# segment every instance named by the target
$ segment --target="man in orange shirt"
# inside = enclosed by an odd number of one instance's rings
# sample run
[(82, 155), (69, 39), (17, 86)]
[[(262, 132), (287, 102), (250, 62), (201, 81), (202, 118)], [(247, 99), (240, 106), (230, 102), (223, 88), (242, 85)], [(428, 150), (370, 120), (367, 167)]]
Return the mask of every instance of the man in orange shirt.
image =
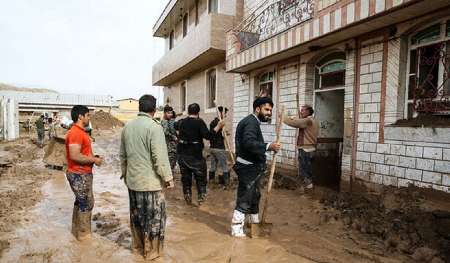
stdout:
[(76, 105), (71, 109), (71, 116), (74, 123), (66, 135), (66, 143), (67, 168), (66, 177), (75, 195), (75, 198), (72, 221), (72, 232), (75, 237), (81, 241), (91, 236), (91, 214), (94, 204), (94, 200), (92, 186), (93, 179), (92, 168), (94, 164), (98, 166), (102, 165), (102, 159), (93, 155), (90, 138), (85, 131), (85, 127), (89, 126), (90, 115), (89, 110), (86, 106)]

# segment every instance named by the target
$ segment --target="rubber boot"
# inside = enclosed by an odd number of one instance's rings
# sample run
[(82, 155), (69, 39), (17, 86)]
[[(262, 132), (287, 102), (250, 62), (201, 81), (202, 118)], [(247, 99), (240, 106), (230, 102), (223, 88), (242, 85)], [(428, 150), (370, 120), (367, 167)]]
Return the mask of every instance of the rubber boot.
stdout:
[(184, 198), (186, 202), (186, 204), (191, 205), (192, 203), (192, 192), (191, 187), (186, 187), (188, 186), (183, 185), (183, 192)]
[(215, 183), (215, 171), (210, 171), (209, 174), (208, 178), (209, 176), (209, 182), (214, 183)]
[(261, 235), (260, 223), (259, 214), (251, 214), (249, 217), (249, 223), (250, 233), (250, 237), (254, 238), (262, 236)]
[(225, 184), (224, 179), (224, 175), (220, 175), (218, 176), (219, 184), (222, 186), (226, 185)]
[(198, 204), (201, 205), (202, 203), (206, 201), (206, 191), (200, 191), (202, 192), (198, 193)]
[(72, 227), (71, 231), (74, 237), (78, 239), (79, 221), (79, 209), (78, 205), (74, 205), (73, 209), (72, 220)]
[(231, 235), (234, 237), (240, 237), (238, 238), (246, 237), (244, 230), (245, 214), (237, 210), (234, 210), (231, 225)]
[(230, 173), (228, 172), (224, 172), (223, 175), (223, 179), (224, 185), (225, 187), (229, 187), (230, 183)]
[(87, 212), (79, 212), (79, 221), (78, 240), (81, 241), (91, 238), (91, 211)]
[(160, 246), (160, 240), (157, 238), (153, 239), (155, 240), (151, 240), (145, 239), (144, 244), (143, 255), (146, 260), (153, 260), (162, 256), (162, 249)]

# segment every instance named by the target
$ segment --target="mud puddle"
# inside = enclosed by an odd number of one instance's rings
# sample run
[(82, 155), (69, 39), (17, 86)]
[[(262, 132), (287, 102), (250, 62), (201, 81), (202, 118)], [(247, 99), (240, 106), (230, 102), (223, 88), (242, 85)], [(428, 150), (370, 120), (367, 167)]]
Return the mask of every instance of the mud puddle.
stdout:
[[(327, 206), (307, 195), (300, 195), (294, 191), (276, 189), (269, 210), (268, 220), (274, 224), (271, 235), (267, 238), (251, 239), (234, 239), (229, 234), (229, 227), (235, 200), (235, 190), (223, 190), (218, 187), (209, 187), (208, 198), (204, 205), (197, 207), (185, 205), (181, 192), (179, 175), (175, 175), (176, 179), (176, 189), (166, 193), (168, 212), (165, 246), (165, 256), (154, 262), (393, 262), (404, 262), (410, 259), (401, 254), (385, 251), (383, 242), (348, 228), (339, 217), (331, 215), (324, 221), (323, 216), (324, 209), (338, 215), (338, 210)], [(120, 170), (118, 157), (119, 133), (105, 133), (95, 139), (94, 152), (105, 157), (105, 165), (94, 170), (94, 182), (95, 202), (92, 225), (94, 234), (92, 240), (82, 243), (75, 240), (70, 233), (73, 196), (62, 171), (51, 175), (52, 179), (42, 186), (43, 198), (34, 207), (25, 210), (19, 217), (24, 221), (6, 238), (1, 238), (7, 243), (0, 243), (5, 249), (0, 262), (144, 262), (139, 255), (132, 254), (129, 248), (131, 242), (129, 228), (128, 193), (126, 188), (120, 178)]]

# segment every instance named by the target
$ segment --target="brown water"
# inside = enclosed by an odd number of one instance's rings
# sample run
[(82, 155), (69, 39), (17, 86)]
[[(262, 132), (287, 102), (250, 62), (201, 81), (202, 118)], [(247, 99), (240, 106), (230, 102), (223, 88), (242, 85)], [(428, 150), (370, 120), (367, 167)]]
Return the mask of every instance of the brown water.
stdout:
[[(373, 241), (346, 231), (339, 221), (323, 222), (318, 212), (321, 204), (305, 196), (300, 196), (292, 191), (276, 190), (273, 194), (272, 206), (269, 210), (269, 219), (274, 225), (271, 237), (254, 239), (234, 239), (229, 234), (229, 227), (235, 199), (235, 191), (210, 188), (207, 202), (200, 207), (188, 206), (183, 203), (179, 179), (176, 189), (166, 194), (168, 205), (168, 218), (165, 245), (165, 256), (154, 262), (400, 262), (385, 255), (381, 247)], [(0, 262), (143, 262), (143, 258), (129, 251), (130, 238), (127, 189), (119, 178), (118, 147), (118, 134), (111, 134), (98, 137), (94, 147), (96, 153), (106, 157), (106, 164), (94, 172), (94, 184), (95, 200), (93, 228), (94, 234), (90, 241), (79, 242), (70, 234), (73, 195), (62, 172), (58, 173), (42, 187), (43, 199), (23, 215), (27, 221), (12, 233), (9, 239), (10, 249), (6, 250), (1, 258)]]

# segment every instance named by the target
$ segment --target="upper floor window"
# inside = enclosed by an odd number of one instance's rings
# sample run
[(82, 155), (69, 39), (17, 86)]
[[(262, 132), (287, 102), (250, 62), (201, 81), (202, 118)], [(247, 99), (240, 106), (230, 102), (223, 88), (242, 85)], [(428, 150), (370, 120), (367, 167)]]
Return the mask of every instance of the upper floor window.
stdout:
[(216, 71), (217, 70), (213, 69), (207, 72), (207, 94), (208, 102), (207, 100), (208, 106), (207, 104), (208, 108), (212, 108), (215, 107), (216, 97), (216, 84), (217, 82)]
[(174, 46), (174, 31), (172, 30), (169, 34), (169, 50), (171, 50)]
[(270, 71), (260, 75), (257, 79), (257, 84), (255, 87), (255, 93), (254, 91), (255, 98), (258, 97), (264, 97), (264, 96), (273, 98), (273, 86), (274, 72)]
[(199, 0), (195, 0), (195, 8), (194, 6), (195, 10), (195, 25), (197, 25), (199, 21)]
[(208, 12), (211, 13), (217, 13), (218, 11), (218, 0), (208, 0)]
[(180, 104), (181, 112), (187, 111), (186, 110), (186, 81), (184, 81), (181, 83), (180, 90)]
[(345, 53), (341, 52), (336, 52), (326, 56), (319, 61), (316, 65), (315, 74), (315, 89), (323, 89), (341, 87), (345, 86), (345, 70), (346, 66), (345, 61)]
[(188, 14), (186, 14), (188, 13), (184, 14), (183, 19), (183, 36), (184, 38), (187, 34), (188, 28)]
[(407, 107), (406, 114), (408, 118), (412, 118), (421, 113), (450, 113), (450, 20), (448, 19), (437, 22), (418, 31), (411, 35), (409, 39), (409, 48), (408, 55), (409, 63), (407, 80), (408, 84), (406, 100)]

